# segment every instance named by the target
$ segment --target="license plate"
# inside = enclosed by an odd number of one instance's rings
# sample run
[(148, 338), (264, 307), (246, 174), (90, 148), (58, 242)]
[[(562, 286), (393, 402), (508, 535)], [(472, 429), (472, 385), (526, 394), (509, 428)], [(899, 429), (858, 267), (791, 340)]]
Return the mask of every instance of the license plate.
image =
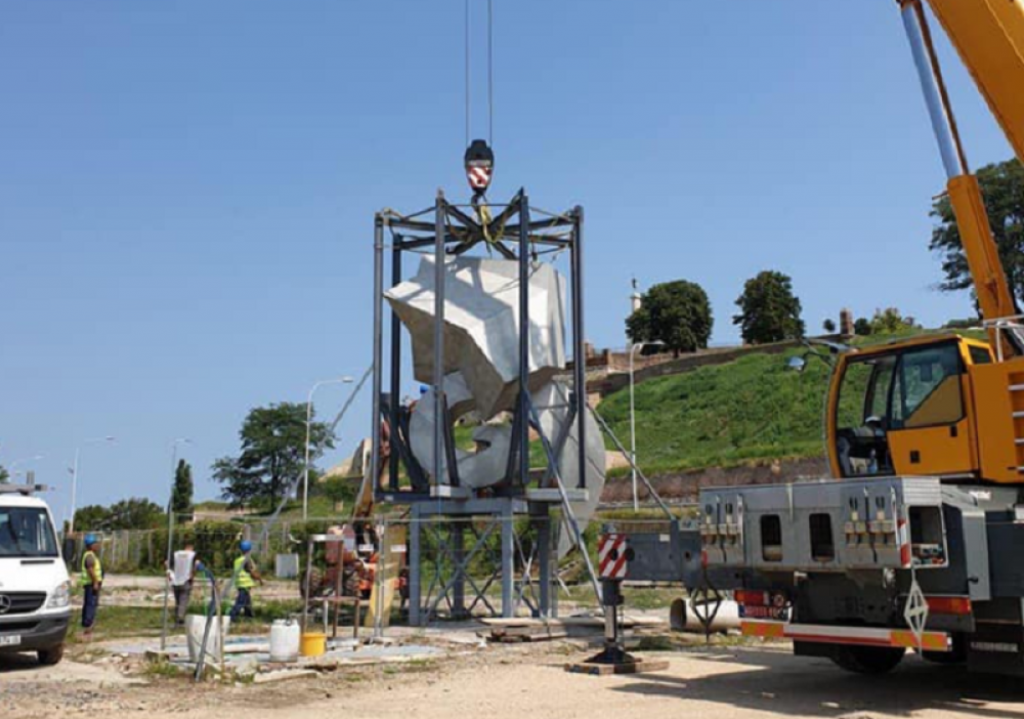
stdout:
[(8, 635), (6, 636), (0, 635), (0, 647), (4, 647), (19, 646), (22, 641), (22, 637), (19, 635)]

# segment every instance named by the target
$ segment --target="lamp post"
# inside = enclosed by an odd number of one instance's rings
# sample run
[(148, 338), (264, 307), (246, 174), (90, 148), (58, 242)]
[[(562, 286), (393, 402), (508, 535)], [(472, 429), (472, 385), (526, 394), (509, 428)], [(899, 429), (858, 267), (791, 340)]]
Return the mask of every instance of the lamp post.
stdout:
[(74, 527), (76, 508), (78, 475), (80, 454), (83, 447), (87, 445), (105, 442), (114, 442), (116, 437), (110, 436), (88, 439), (76, 448), (74, 462), (72, 469), (72, 477), (71, 500), (70, 516), (68, 528), (68, 536), (72, 536), (74, 532)]
[(168, 537), (164, 597), (162, 618), (161, 651), (166, 648), (166, 640), (168, 628), (169, 599), (170, 585), (170, 575), (173, 557), (174, 511), (174, 492), (176, 481), (176, 474), (178, 446), (182, 444), (191, 444), (191, 440), (187, 438), (177, 438), (172, 443), (172, 480), (171, 491), (168, 503)]
[(631, 450), (631, 474), (633, 505), (634, 511), (638, 511), (637, 479), (636, 461), (637, 463), (636, 446), (635, 417), (635, 388), (634, 359), (636, 351), (648, 346), (665, 346), (664, 342), (657, 340), (646, 342), (636, 342), (630, 347), (629, 358), (630, 420)]
[(351, 376), (343, 376), (343, 377), (318, 381), (313, 386), (308, 393), (307, 407), (305, 453), (303, 491), (303, 521), (308, 521), (308, 498), (311, 445), (311, 429), (313, 406), (313, 399), (316, 392), (321, 386), (332, 384), (348, 384), (354, 381)]

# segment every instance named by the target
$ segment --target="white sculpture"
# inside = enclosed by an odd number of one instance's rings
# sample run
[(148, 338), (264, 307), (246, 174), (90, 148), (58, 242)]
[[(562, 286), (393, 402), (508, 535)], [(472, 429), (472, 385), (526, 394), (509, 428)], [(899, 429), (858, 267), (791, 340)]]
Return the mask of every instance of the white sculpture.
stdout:
[[(519, 262), (471, 257), (458, 257), (446, 264), (444, 322), (445, 374), (461, 372), (475, 400), (476, 408), (483, 418), (514, 407), (518, 377)], [(564, 333), (564, 281), (550, 264), (534, 263), (530, 275), (530, 390), (537, 390), (565, 366)], [(434, 303), (435, 264), (432, 256), (424, 256), (417, 275), (385, 292), (385, 298), (411, 334), (414, 378), (419, 382), (433, 383)]]
[[(445, 268), (444, 307), (445, 393), (452, 422), (473, 409), (485, 423), (473, 430), (476, 451), (455, 451), (461, 485), (479, 490), (504, 481), (513, 431), (508, 423), (486, 422), (515, 407), (519, 374), (519, 262), (507, 260), (461, 257), (450, 259)], [(530, 273), (530, 343), (529, 388), (544, 436), (555, 446), (569, 416), (569, 386), (556, 376), (565, 369), (564, 280), (550, 264), (532, 263)], [(387, 301), (411, 334), (414, 376), (420, 382), (433, 383), (434, 345), (435, 265), (433, 257), (425, 255), (415, 276), (386, 292)], [(588, 501), (571, 503), (582, 530), (598, 505), (605, 478), (605, 451), (600, 429), (590, 412), (586, 416), (587, 477)], [(413, 455), (434, 483), (434, 396), (428, 391), (417, 403), (410, 420), (410, 444)], [(557, 461), (564, 488), (571, 490), (578, 486), (578, 428), (575, 419)], [(568, 533), (563, 533), (559, 548), (561, 555), (573, 545)], [(442, 483), (448, 483), (447, 461), (442, 457)]]

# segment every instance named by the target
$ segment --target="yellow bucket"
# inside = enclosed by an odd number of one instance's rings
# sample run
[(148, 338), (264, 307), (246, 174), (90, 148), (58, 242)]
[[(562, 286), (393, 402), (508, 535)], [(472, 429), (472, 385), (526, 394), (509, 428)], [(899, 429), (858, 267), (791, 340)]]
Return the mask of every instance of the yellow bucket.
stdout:
[(313, 633), (303, 633), (300, 640), (300, 652), (302, 656), (309, 657), (316, 657), (323, 656), (326, 652), (326, 648), (327, 638), (326, 634), (313, 632)]

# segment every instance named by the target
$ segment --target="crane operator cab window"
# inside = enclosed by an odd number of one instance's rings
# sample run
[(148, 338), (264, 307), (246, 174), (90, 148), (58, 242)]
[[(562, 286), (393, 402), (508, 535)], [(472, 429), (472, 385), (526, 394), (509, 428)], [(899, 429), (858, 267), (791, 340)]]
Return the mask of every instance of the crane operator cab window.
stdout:
[(957, 342), (948, 342), (929, 346), (893, 350), (890, 354), (875, 354), (849, 362), (842, 377), (836, 417), (836, 453), (843, 477), (895, 475), (891, 450), (892, 432), (956, 424), (964, 418), (962, 374), (964, 370)]

